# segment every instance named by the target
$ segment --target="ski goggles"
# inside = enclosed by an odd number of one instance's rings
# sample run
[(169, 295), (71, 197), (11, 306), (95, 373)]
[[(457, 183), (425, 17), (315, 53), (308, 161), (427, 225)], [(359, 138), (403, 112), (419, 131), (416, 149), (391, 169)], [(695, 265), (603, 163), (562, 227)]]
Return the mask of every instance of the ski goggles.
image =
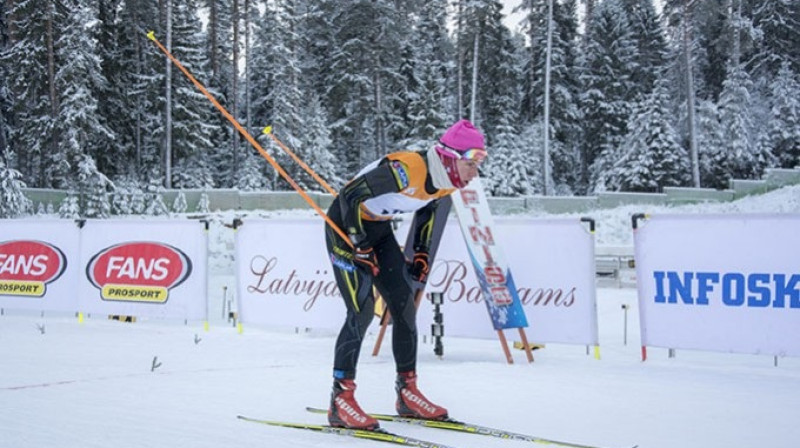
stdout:
[(456, 150), (445, 145), (441, 144), (437, 146), (437, 150), (446, 156), (457, 159), (473, 161), (480, 164), (488, 155), (488, 153), (485, 149), (479, 148), (474, 148), (463, 151)]

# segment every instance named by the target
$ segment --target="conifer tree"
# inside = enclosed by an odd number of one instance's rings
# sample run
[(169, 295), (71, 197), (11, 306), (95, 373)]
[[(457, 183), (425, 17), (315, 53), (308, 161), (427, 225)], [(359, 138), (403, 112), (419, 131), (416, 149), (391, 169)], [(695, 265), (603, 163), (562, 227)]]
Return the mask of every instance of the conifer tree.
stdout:
[[(243, 152), (241, 160), (241, 169), (238, 178), (237, 188), (242, 191), (252, 191), (269, 189), (268, 180), (264, 174), (264, 165), (268, 164), (256, 151), (247, 147), (243, 147)], [(264, 142), (261, 146), (265, 146)]]
[[(327, 82), (332, 62), (331, 56), (338, 43), (335, 38), (338, 26), (338, 15), (341, 3), (334, 0), (319, 0), (308, 2), (306, 12), (305, 29), (308, 58), (304, 61), (307, 78), (313, 90), (322, 98), (327, 98), (327, 91), (330, 86)], [(261, 22), (265, 22), (264, 28), (268, 28), (269, 17), (264, 17)], [(257, 43), (261, 39), (256, 38)]]
[(336, 10), (336, 15), (332, 20), (335, 25), (334, 45), (331, 49), (330, 60), (325, 82), (330, 86), (323, 100), (327, 105), (331, 126), (332, 139), (338, 147), (337, 154), (344, 156), (345, 171), (351, 174), (389, 150), (387, 139), (387, 122), (388, 106), (395, 103), (391, 97), (399, 81), (397, 69), (399, 62), (397, 55), (401, 53), (401, 31), (402, 23), (394, 3), (388, 0), (369, 1), (360, 0), (346, 3)]
[(49, 173), (54, 170), (65, 169), (67, 164), (56, 147), (58, 140), (56, 129), (58, 107), (54, 81), (55, 53), (54, 49), (58, 31), (63, 29), (65, 13), (64, 8), (55, 0), (32, 0), (24, 2), (13, 2), (6, 16), (10, 19), (7, 28), (12, 31), (9, 36), (9, 44), (0, 56), (0, 63), (5, 67), (8, 85), (14, 100), (11, 112), (16, 118), (15, 126), (10, 132), (9, 141), (14, 143), (12, 147), (25, 150), (17, 153), (19, 170), (32, 186), (45, 187), (53, 186)]
[[(529, 172), (530, 166), (529, 157), (523, 158), (521, 154), (523, 147), (516, 124), (519, 120), (521, 93), (519, 86), (522, 77), (520, 55), (508, 29), (502, 22), (502, 6), (499, 2), (491, 1), (486, 3), (482, 12), (481, 33), (482, 51), (479, 46), (480, 60), (478, 82), (479, 95), (476, 102), (477, 111), (481, 111), (480, 127), (487, 136), (487, 143), (498, 156), (483, 172), (486, 178), (499, 177), (490, 190), (494, 195), (515, 196), (533, 193), (532, 178), (542, 174)], [(535, 148), (543, 147), (540, 142)]]
[(109, 191), (113, 189), (113, 184), (106, 176), (99, 172), (92, 157), (86, 154), (81, 154), (76, 162), (77, 168), (76, 181), (76, 187), (80, 193), (82, 200), (82, 204), (80, 204), (81, 215), (85, 218), (108, 218), (111, 214), (111, 204), (109, 200)]
[(124, 175), (130, 179), (136, 179), (144, 184), (146, 175), (161, 164), (161, 149), (164, 136), (164, 97), (163, 93), (164, 77), (164, 56), (150, 41), (140, 37), (152, 29), (158, 36), (163, 38), (159, 18), (158, 3), (145, 0), (124, 0), (120, 11), (118, 52), (126, 70), (112, 74), (109, 80), (121, 98), (119, 114), (114, 122), (118, 138), (117, 144), (122, 148), (125, 159), (130, 162), (120, 169)]
[[(523, 94), (521, 110), (521, 117), (526, 122), (540, 120), (543, 113), (544, 85), (544, 72), (546, 51), (548, 7), (547, 2), (534, 0), (523, 0), (520, 7), (526, 14), (521, 26), (529, 42), (525, 49), (529, 54), (524, 63), (522, 84)], [(559, 62), (559, 55), (564, 54), (561, 48), (561, 27), (557, 19), (560, 8), (558, 2), (553, 2), (553, 11), (554, 29), (552, 35), (552, 53), (551, 58), (552, 64), (551, 73), (555, 74), (558, 70)]]
[(63, 200), (59, 206), (58, 214), (60, 218), (65, 219), (71, 219), (75, 220), (81, 218), (79, 200), (78, 196), (74, 191), (70, 191), (67, 197)]
[[(220, 103), (230, 111), (233, 104), (233, 35), (232, 2), (227, 0), (206, 0), (208, 15), (206, 52), (210, 71), (209, 80), (204, 84)], [(214, 113), (208, 123), (213, 131), (211, 138), (213, 144), (212, 165), (216, 166), (214, 184), (221, 187), (231, 187), (235, 185), (236, 168), (233, 164), (237, 157), (233, 152), (233, 141), (236, 131), (230, 123), (220, 114)]]
[[(300, 33), (301, 23), (301, 12), (296, 9), (294, 0), (278, 0), (275, 5), (275, 29), (273, 45), (270, 50), (273, 54), (271, 61), (271, 71), (274, 75), (273, 84), (268, 94), (273, 111), (270, 121), (281, 141), (294, 151), (301, 160), (306, 160), (309, 150), (302, 145), (302, 135), (306, 130), (305, 116), (300, 105), (305, 103), (303, 88), (303, 73), (301, 72), (302, 50), (304, 46)], [(291, 177), (303, 188), (312, 188), (315, 182), (302, 168), (292, 161), (279, 149), (274, 151), (280, 163)], [(291, 188), (285, 184), (284, 189)]]
[(583, 114), (584, 134), (582, 149), (582, 191), (602, 191), (606, 188), (605, 178), (617, 156), (616, 152), (623, 136), (627, 133), (627, 123), (637, 91), (634, 79), (637, 68), (638, 55), (635, 42), (632, 37), (631, 27), (618, 0), (606, 0), (595, 8), (591, 30), (591, 35), (587, 37), (586, 53), (582, 64), (581, 83), (584, 89), (580, 99)]
[[(320, 177), (337, 190), (344, 184), (344, 180), (337, 174), (336, 164), (337, 162), (329, 150), (331, 146), (330, 132), (327, 125), (326, 114), (319, 99), (314, 95), (303, 109), (306, 118), (305, 131), (301, 137), (301, 145), (305, 150), (305, 161)], [(313, 186), (309, 189), (326, 193), (325, 188), (313, 180)]]
[(533, 194), (537, 191), (534, 188), (535, 176), (541, 177), (541, 163), (533, 163), (539, 159), (531, 148), (541, 147), (541, 141), (525, 141), (521, 135), (510, 125), (499, 126), (495, 135), (491, 150), (491, 155), (487, 160), (485, 171), (491, 174), (484, 177), (485, 187), (488, 193), (493, 196), (513, 197)]
[(408, 41), (401, 73), (404, 80), (403, 97), (399, 102), (401, 109), (399, 113), (401, 120), (400, 126), (396, 126), (394, 133), (400, 146), (412, 148), (427, 149), (447, 126), (451, 116), (447, 110), (447, 84), (453, 64), (446, 57), (451, 51), (446, 28), (446, 2), (442, 0), (427, 1), (422, 7), (414, 31), (413, 38)]
[(179, 190), (177, 195), (173, 203), (172, 210), (174, 213), (181, 214), (185, 213), (188, 208), (185, 195), (183, 190)]
[(761, 140), (752, 115), (753, 103), (750, 92), (754, 92), (753, 84), (743, 67), (743, 63), (729, 68), (728, 78), (724, 82), (719, 101), (720, 119), (725, 140), (725, 145), (731, 156), (733, 167), (733, 176), (740, 179), (755, 179), (760, 177), (764, 169), (773, 162), (771, 154), (760, 144)]
[[(113, 133), (113, 139), (103, 143), (104, 151), (99, 151), (100, 148), (91, 148), (90, 153), (95, 160), (98, 170), (111, 178), (118, 176), (127, 170), (127, 159), (126, 146), (121, 142), (122, 138), (116, 131), (126, 128), (121, 124), (129, 120), (129, 112), (125, 106), (124, 90), (125, 85), (118, 82), (119, 75), (128, 70), (121, 49), (122, 40), (119, 34), (121, 30), (120, 14), (124, 0), (108, 0), (96, 3), (92, 8), (96, 9), (98, 23), (92, 27), (92, 35), (95, 41), (95, 49), (99, 62), (102, 85), (95, 84), (94, 96), (104, 99), (97, 104), (98, 114), (105, 123), (107, 129)], [(137, 36), (141, 40), (141, 34)]]
[(21, 180), (22, 176), (20, 172), (10, 167), (6, 164), (6, 160), (11, 159), (11, 153), (5, 150), (2, 157), (0, 157), (0, 218), (15, 218), (27, 212), (31, 205), (30, 201), (24, 195), (22, 189), (26, 187), (25, 183)]
[(765, 146), (777, 159), (778, 166), (785, 168), (791, 168), (800, 167), (800, 81), (797, 74), (792, 72), (789, 62), (784, 62), (781, 67), (771, 87), (771, 115), (767, 129)]
[(275, 65), (273, 61), (277, 30), (276, 27), (274, 10), (271, 4), (266, 4), (264, 13), (259, 15), (254, 24), (254, 40), (249, 59), (250, 68), (252, 72), (250, 86), (251, 109), (253, 122), (251, 131), (254, 135), (258, 135), (263, 127), (270, 124), (273, 119), (274, 108), (272, 102), (274, 98), (273, 94), (275, 73), (273, 72)]
[(662, 80), (648, 97), (633, 113), (628, 132), (623, 141), (621, 152), (622, 157), (614, 163), (614, 169), (608, 184), (618, 190), (645, 192), (657, 192), (666, 186), (680, 186), (688, 183), (690, 170), (687, 151), (678, 143), (678, 137), (670, 122), (668, 105), (669, 93), (666, 82)]
[(520, 68), (521, 65), (509, 29), (502, 23), (502, 4), (498, 1), (487, 1), (483, 12), (483, 19), (481, 25), (481, 43), (482, 47), (479, 51), (478, 101), (476, 106), (480, 114), (476, 115), (476, 120), (484, 131), (490, 136), (502, 132), (509, 132), (508, 128), (518, 121), (521, 101), (521, 93), (519, 86), (522, 75)]
[[(575, 0), (553, 3), (553, 25), (550, 76), (550, 154), (553, 183), (560, 192), (571, 192), (578, 183), (580, 167), (579, 147), (581, 134), (581, 113), (578, 107), (579, 88), (577, 58), (577, 16)], [(537, 0), (527, 0), (521, 5), (529, 10), (525, 24), (526, 34), (532, 42), (526, 59), (521, 83), (524, 94), (521, 109), (521, 121), (532, 123), (542, 121), (544, 112), (544, 84), (547, 38), (546, 5)], [(534, 147), (541, 148), (542, 142), (536, 142)], [(541, 130), (541, 126), (532, 128)]]
[[(75, 0), (71, 0), (64, 33), (55, 41), (57, 58), (63, 62), (57, 71), (55, 79), (59, 94), (59, 105), (57, 129), (60, 137), (58, 148), (61, 159), (58, 170), (51, 173), (51, 181), (56, 187), (85, 188), (87, 179), (97, 179), (99, 183), (108, 182), (106, 176), (99, 173), (92, 154), (106, 154), (111, 153), (112, 142), (116, 137), (106, 124), (105, 117), (100, 114), (97, 94), (103, 91), (107, 83), (100, 68), (100, 60), (97, 54), (97, 43), (93, 36), (93, 27), (100, 23), (96, 20), (97, 12), (91, 8)], [(87, 209), (83, 209), (83, 217), (98, 217)], [(104, 217), (108, 216), (107, 210), (97, 210)]]
[(144, 214), (147, 207), (147, 197), (140, 183), (137, 183), (132, 186), (130, 193), (130, 209), (129, 213), (133, 214), (138, 215)]
[(699, 100), (710, 99), (716, 102), (722, 89), (722, 83), (726, 77), (726, 69), (730, 56), (731, 45), (730, 14), (730, 0), (708, 0), (693, 2), (687, 2), (683, 0), (665, 0), (663, 4), (663, 10), (666, 21), (677, 43), (682, 39), (681, 33), (683, 29), (688, 29), (692, 42), (691, 52), (697, 73), (695, 77), (696, 93)]
[(479, 70), (474, 61), (476, 43), (480, 55), (481, 49), (482, 31), (486, 5), (485, 0), (457, 0), (456, 5), (456, 10), (453, 20), (456, 27), (455, 31), (456, 59), (456, 82), (457, 90), (455, 96), (456, 107), (455, 118), (472, 118), (476, 121), (480, 122), (480, 110), (472, 111), (471, 98), (473, 94), (472, 83), (474, 70)]
[(789, 69), (796, 73), (800, 73), (800, 19), (800, 3), (795, 0), (772, 0), (770, 1), (757, 2), (753, 14), (753, 25), (758, 31), (755, 51), (751, 64), (755, 73), (767, 74), (771, 77), (777, 75), (784, 62), (790, 64)]
[(2, 56), (9, 44), (8, 40), (6, 22), (6, 13), (0, 13), (0, 155), (11, 148), (8, 147), (8, 135), (10, 131), (11, 121), (11, 113), (12, 103), (8, 83), (9, 70), (7, 70), (3, 61)]
[(110, 200), (111, 206), (111, 211), (112, 215), (129, 215), (133, 213), (133, 191), (137, 184), (137, 182), (129, 178), (119, 177), (115, 181), (115, 188)]
[(204, 191), (201, 195), (196, 210), (199, 214), (200, 213), (206, 214), (210, 212), (210, 201), (207, 193)]
[(145, 209), (143, 213), (148, 216), (169, 216), (169, 210), (163, 200), (162, 191), (163, 193), (163, 182), (156, 176), (152, 176), (147, 186), (147, 189), (145, 195)]
[(655, 88), (655, 84), (663, 70), (666, 63), (667, 49), (666, 37), (662, 28), (659, 16), (656, 11), (653, 0), (623, 0), (624, 7), (627, 13), (632, 30), (632, 35), (637, 47), (637, 64), (633, 79), (638, 88), (641, 100)]
[[(211, 108), (209, 102), (183, 74), (176, 69), (173, 73), (173, 110), (172, 127), (174, 168), (171, 183), (177, 188), (208, 188), (214, 186), (210, 157), (214, 146), (212, 136), (215, 110)], [(173, 7), (173, 53), (196, 79), (209, 79), (209, 73), (202, 45), (203, 35), (201, 31), (201, 24), (195, 12), (197, 8), (194, 0), (176, 0)]]
[(702, 187), (722, 189), (727, 188), (730, 180), (734, 175), (734, 168), (731, 155), (723, 143), (723, 133), (719, 118), (719, 112), (715, 103), (708, 100), (700, 100), (697, 106), (697, 123), (699, 168)]

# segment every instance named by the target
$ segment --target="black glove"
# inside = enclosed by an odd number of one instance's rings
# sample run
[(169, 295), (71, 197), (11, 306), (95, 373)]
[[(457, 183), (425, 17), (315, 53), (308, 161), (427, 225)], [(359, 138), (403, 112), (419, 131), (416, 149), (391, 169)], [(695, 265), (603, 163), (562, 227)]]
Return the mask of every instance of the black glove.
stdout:
[(356, 265), (364, 268), (374, 276), (377, 276), (379, 273), (379, 269), (376, 256), (372, 247), (362, 248), (357, 247), (354, 252), (354, 261)]
[(412, 262), (411, 269), (411, 275), (413, 280), (419, 282), (425, 282), (427, 279), (429, 271), (429, 255), (427, 251), (423, 250), (418, 250), (420, 251), (415, 252)]

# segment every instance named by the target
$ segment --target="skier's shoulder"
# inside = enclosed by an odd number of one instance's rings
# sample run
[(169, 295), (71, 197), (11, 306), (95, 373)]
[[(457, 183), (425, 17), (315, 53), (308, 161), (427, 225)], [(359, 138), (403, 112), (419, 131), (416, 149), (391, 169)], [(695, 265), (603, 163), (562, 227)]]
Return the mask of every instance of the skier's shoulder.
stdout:
[(413, 151), (400, 151), (391, 153), (384, 157), (385, 161), (400, 178), (417, 179), (425, 179), (428, 173), (427, 162), (423, 152)]

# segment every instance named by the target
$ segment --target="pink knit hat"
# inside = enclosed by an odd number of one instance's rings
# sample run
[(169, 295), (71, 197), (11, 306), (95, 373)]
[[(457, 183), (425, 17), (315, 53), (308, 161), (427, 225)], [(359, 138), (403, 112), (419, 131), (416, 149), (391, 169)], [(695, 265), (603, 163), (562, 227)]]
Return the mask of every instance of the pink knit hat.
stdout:
[(477, 130), (471, 122), (463, 118), (457, 122), (448, 129), (441, 138), (440, 142), (444, 145), (452, 149), (459, 151), (466, 151), (470, 149), (485, 149), (485, 142), (484, 137), (481, 132)]
[(457, 188), (462, 188), (467, 185), (460, 176), (457, 161), (464, 159), (477, 161), (479, 164), (486, 156), (485, 143), (484, 136), (473, 125), (470, 121), (463, 119), (457, 122), (446, 131), (440, 140), (441, 146), (436, 144), (435, 149), (453, 186)]

